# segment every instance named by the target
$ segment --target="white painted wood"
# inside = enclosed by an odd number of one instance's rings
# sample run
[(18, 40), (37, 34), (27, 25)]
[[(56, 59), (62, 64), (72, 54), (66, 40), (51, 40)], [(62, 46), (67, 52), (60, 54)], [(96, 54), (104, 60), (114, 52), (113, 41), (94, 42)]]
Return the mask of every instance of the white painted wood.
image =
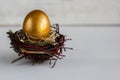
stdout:
[(120, 0), (0, 0), (0, 25), (6, 25), (13, 24), (11, 25), (17, 24), (22, 25), (24, 18), (29, 11), (36, 9), (40, 9), (46, 12), (48, 15), (51, 21), (51, 23), (68, 24), (76, 25), (83, 24), (120, 24)]
[[(74, 51), (68, 50), (62, 53), (67, 56), (60, 60), (58, 59), (54, 68), (51, 69), (49, 64), (49, 60), (48, 62), (46, 61), (40, 64), (36, 64), (33, 66), (30, 60), (23, 59), (13, 64), (11, 64), (11, 61), (17, 58), (18, 58), (18, 54), (14, 52), (12, 48), (10, 48), (10, 40), (6, 37), (9, 35), (5, 34), (9, 29), (10, 29), (14, 31), (21, 29), (21, 26), (15, 27), (11, 26), (5, 27), (0, 26), (0, 35), (0, 80), (120, 80), (120, 33), (120, 27), (104, 27), (100, 26), (92, 27), (74, 27), (76, 26), (69, 27), (65, 27), (65, 26), (60, 28), (62, 34), (68, 35), (67, 36), (67, 38), (72, 38), (72, 40), (70, 41), (65, 42), (66, 45), (64, 46), (74, 48)], [(53, 60), (52, 63), (54, 62)]]

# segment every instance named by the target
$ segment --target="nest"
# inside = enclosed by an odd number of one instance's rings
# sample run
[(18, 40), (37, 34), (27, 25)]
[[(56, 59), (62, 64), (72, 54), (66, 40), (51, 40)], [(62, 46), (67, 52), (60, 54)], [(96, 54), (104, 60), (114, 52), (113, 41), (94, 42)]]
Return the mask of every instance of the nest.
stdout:
[(11, 48), (13, 48), (15, 52), (17, 52), (20, 57), (12, 61), (12, 63), (13, 63), (23, 58), (31, 60), (34, 66), (34, 63), (42, 63), (43, 61), (50, 60), (49, 64), (50, 63), (51, 65), (51, 61), (54, 60), (54, 62), (52, 66), (53, 68), (57, 60), (58, 59), (62, 59), (65, 55), (62, 54), (64, 48), (65, 52), (67, 48), (68, 49), (73, 49), (71, 48), (64, 47), (64, 42), (67, 40), (71, 40), (69, 39), (65, 39), (65, 36), (59, 33), (59, 26), (57, 23), (55, 27), (51, 27), (51, 32), (49, 37), (44, 40), (41, 40), (33, 41), (21, 30), (17, 31), (13, 33), (11, 30), (8, 32), (6, 33), (10, 36), (7, 37), (9, 37), (11, 41), (10, 45), (11, 43)]

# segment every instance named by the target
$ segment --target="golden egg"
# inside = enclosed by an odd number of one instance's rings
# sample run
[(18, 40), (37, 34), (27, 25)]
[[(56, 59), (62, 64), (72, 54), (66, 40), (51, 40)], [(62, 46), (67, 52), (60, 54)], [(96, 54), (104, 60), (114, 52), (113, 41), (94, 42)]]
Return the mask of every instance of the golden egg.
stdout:
[(43, 11), (39, 10), (33, 10), (35, 11), (31, 11), (26, 17), (23, 24), (23, 30), (28, 37), (34, 40), (44, 39), (48, 37), (50, 32), (50, 22), (48, 17)]

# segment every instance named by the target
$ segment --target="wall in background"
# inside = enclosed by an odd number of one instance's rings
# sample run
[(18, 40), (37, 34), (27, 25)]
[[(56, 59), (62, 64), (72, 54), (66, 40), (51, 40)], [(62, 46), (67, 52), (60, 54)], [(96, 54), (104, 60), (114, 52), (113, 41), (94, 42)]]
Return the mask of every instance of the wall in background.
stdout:
[(29, 11), (36, 9), (40, 9), (46, 12), (48, 15), (51, 21), (51, 23), (57, 23), (65, 25), (73, 25), (90, 24), (120, 24), (120, 0), (0, 0), (0, 25), (22, 25), (24, 18)]

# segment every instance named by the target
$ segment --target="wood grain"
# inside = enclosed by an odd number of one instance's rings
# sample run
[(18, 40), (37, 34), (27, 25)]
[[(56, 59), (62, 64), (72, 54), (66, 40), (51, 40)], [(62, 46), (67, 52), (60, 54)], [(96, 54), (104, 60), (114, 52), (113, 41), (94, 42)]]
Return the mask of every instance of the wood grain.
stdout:
[(49, 18), (50, 18), (51, 24), (56, 23), (62, 24), (65, 25), (71, 25), (92, 24), (120, 24), (120, 0), (0, 0), (0, 25), (22, 25), (24, 18), (29, 11), (36, 9), (40, 9), (44, 11), (48, 14)]

